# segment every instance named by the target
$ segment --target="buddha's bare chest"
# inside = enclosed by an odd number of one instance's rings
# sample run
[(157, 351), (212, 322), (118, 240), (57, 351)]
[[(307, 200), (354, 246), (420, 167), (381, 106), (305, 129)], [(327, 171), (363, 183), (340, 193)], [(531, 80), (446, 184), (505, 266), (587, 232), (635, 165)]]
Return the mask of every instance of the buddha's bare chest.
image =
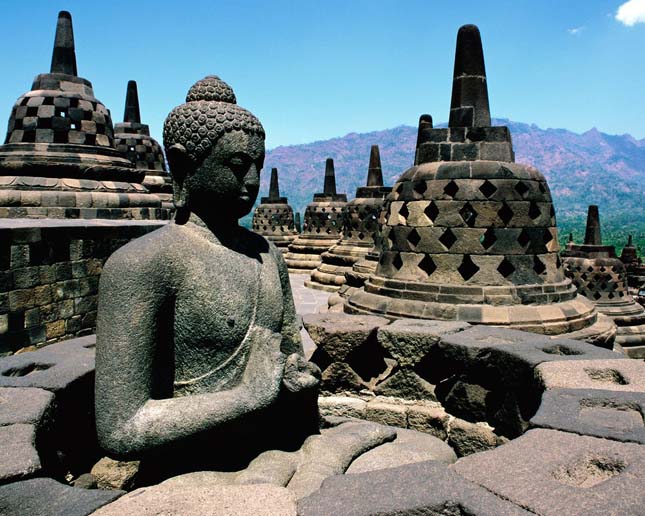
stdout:
[[(174, 313), (175, 380), (187, 380), (207, 373), (238, 356), (242, 359), (247, 354), (239, 347), (253, 344), (244, 340), (252, 324), (268, 325), (271, 330), (280, 331), (282, 308), (282, 295), (271, 300), (276, 288), (280, 289), (279, 276), (268, 255), (264, 255), (261, 261), (240, 254), (223, 247), (205, 255), (192, 258), (176, 297)], [(263, 312), (258, 318), (258, 309)], [(269, 302), (267, 314), (267, 297)]]

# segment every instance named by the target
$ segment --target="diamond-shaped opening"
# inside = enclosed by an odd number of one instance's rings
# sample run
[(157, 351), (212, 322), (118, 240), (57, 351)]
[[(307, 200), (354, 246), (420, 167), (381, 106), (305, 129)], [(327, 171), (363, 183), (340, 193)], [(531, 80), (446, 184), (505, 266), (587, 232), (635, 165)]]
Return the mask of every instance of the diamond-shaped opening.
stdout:
[(473, 277), (480, 269), (472, 260), (470, 255), (465, 255), (459, 267), (458, 266), (458, 271), (464, 280), (467, 281)]
[(365, 238), (365, 234), (361, 232), (358, 234), (358, 238), (362, 240), (363, 239)]
[(427, 185), (425, 181), (416, 181), (413, 187), (414, 191), (421, 195), (423, 195), (427, 189)]
[(407, 207), (407, 204), (404, 204), (399, 211), (399, 215), (405, 219), (407, 219), (408, 215), (409, 215), (409, 211)]
[(510, 222), (514, 215), (513, 211), (511, 209), (508, 205), (508, 204), (504, 202), (503, 205), (497, 213), (497, 214), (504, 224), (506, 225)]
[(477, 214), (473, 207), (467, 202), (462, 208), (459, 213), (462, 218), (468, 227), (474, 227), (477, 215)]
[(390, 357), (381, 346), (377, 342), (375, 336), (370, 336), (365, 342), (354, 349), (348, 354), (345, 360), (348, 365), (360, 376), (363, 381), (368, 382), (380, 376), (387, 370), (388, 366), (385, 359)]
[(430, 221), (434, 222), (437, 217), (439, 213), (439, 211), (435, 203), (434, 202), (430, 202), (430, 204), (425, 208), (424, 213), (428, 218)]
[(518, 194), (524, 198), (526, 194), (530, 189), (523, 181), (519, 181), (515, 186), (515, 189)]
[(533, 268), (535, 272), (539, 275), (540, 275), (544, 274), (546, 270), (546, 266), (538, 256), (534, 256), (534, 261)]
[(543, 233), (543, 235), (544, 243), (546, 244), (550, 243), (553, 239), (553, 236), (550, 230), (549, 229), (545, 229)]
[(497, 268), (498, 272), (505, 278), (509, 277), (516, 270), (512, 263), (505, 257)]
[(415, 248), (421, 240), (421, 236), (419, 234), (416, 229), (412, 229), (412, 231), (408, 234), (407, 239)]
[(541, 216), (541, 212), (536, 202), (535, 201), (531, 201), (528, 213), (530, 218), (533, 220), (535, 220)]
[(454, 244), (457, 240), (457, 238), (451, 230), (450, 228), (449, 228), (444, 231), (444, 233), (439, 237), (439, 241), (448, 249), (450, 249)]
[(489, 198), (497, 191), (497, 187), (494, 186), (490, 181), (486, 180), (485, 180), (483, 184), (479, 187), (480, 192), (487, 198)]
[(400, 270), (403, 264), (400, 254), (397, 253), (395, 257), (392, 262), (392, 265), (398, 270)]
[(437, 266), (429, 255), (425, 254), (421, 261), (419, 262), (418, 267), (428, 276), (432, 275), (437, 268)]
[(321, 347), (317, 347), (311, 356), (310, 361), (314, 363), (319, 367), (321, 371), (323, 371), (332, 364), (333, 360), (329, 354)]
[(551, 205), (550, 210), (550, 217), (553, 218), (554, 218), (556, 214), (553, 205)]
[(528, 232), (526, 229), (522, 229), (521, 233), (520, 234), (517, 239), (517, 242), (522, 246), (526, 246), (530, 241), (530, 237)]
[(480, 236), (480, 243), (484, 249), (488, 250), (496, 242), (497, 238), (495, 234), (495, 230), (491, 228), (488, 228), (485, 233)]
[(596, 291), (593, 295), (594, 299), (597, 300), (601, 298), (601, 294), (600, 293)]
[(444, 188), (444, 193), (453, 199), (455, 195), (456, 195), (459, 190), (459, 188), (457, 184), (456, 184), (454, 180), (451, 180)]
[(397, 194), (401, 194), (403, 190), (404, 186), (403, 183), (400, 183), (396, 186), (395, 191)]
[(608, 298), (610, 299), (613, 299), (615, 296), (613, 292), (611, 292), (608, 294)]

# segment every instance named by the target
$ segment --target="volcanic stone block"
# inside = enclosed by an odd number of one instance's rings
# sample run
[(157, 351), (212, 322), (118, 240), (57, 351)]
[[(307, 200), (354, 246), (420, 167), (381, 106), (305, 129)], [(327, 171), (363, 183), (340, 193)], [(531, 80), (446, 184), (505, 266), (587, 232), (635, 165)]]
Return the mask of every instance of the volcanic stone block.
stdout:
[(354, 418), (364, 419), (367, 406), (367, 402), (358, 398), (343, 396), (326, 396), (318, 398), (318, 403), (321, 415), (324, 416), (328, 416)]
[(396, 428), (397, 436), (395, 440), (373, 449), (355, 459), (347, 470), (345, 474), (355, 474), (382, 469), (401, 466), (408, 464), (430, 460), (451, 464), (457, 460), (455, 453), (449, 445), (437, 438), (421, 432)]
[(461, 457), (493, 449), (503, 444), (509, 440), (496, 434), (490, 426), (484, 423), (472, 423), (459, 418), (455, 418), (449, 422), (448, 442), (452, 447), (460, 458)]
[(428, 433), (442, 440), (446, 440), (448, 426), (451, 418), (442, 407), (433, 407), (421, 405), (412, 405), (408, 407), (407, 414), (408, 428), (422, 432)]
[(4, 358), (0, 363), (0, 387), (32, 387), (44, 389), (55, 393), (67, 390), (76, 385), (93, 379), (94, 371), (94, 351), (84, 348), (83, 343), (91, 347), (91, 339), (84, 338), (80, 343), (75, 339), (46, 347), (35, 352), (19, 354)]
[(375, 338), (377, 329), (388, 324), (390, 320), (375, 316), (355, 316), (339, 313), (329, 313), (325, 314), (309, 314), (303, 316), (303, 324), (317, 346), (325, 350), (332, 359), (341, 361), (346, 359), (347, 355), (356, 348), (364, 344), (368, 339)]
[(645, 362), (627, 359), (621, 360), (604, 359), (602, 360), (583, 360), (564, 362), (555, 362), (540, 364), (536, 370), (536, 375), (541, 384), (547, 389), (563, 388), (568, 389), (594, 389), (629, 392), (645, 392)]
[(388, 469), (352, 475), (335, 476), (326, 480), (319, 491), (298, 502), (298, 516), (326, 516), (331, 515), (358, 516), (378, 515), (387, 516), (399, 516), (417, 514), (434, 514), (441, 515), (464, 514), (476, 514), (480, 516), (515, 516), (530, 514), (519, 507), (503, 500), (458, 476), (443, 464), (433, 461), (428, 461)]
[(125, 493), (120, 491), (90, 490), (66, 486), (50, 478), (39, 478), (13, 483), (0, 487), (0, 514), (11, 516), (29, 515), (48, 516), (86, 516), (91, 514), (99, 508), (117, 499)]
[(436, 401), (435, 391), (435, 387), (420, 376), (410, 368), (400, 368), (390, 376), (377, 385), (373, 392), (379, 395), (408, 399), (427, 400)]
[(161, 485), (139, 489), (96, 512), (94, 516), (121, 516), (125, 514), (135, 514), (141, 516), (154, 516), (162, 514), (180, 514), (184, 516), (200, 516), (206, 514), (210, 516), (226, 516), (235, 514), (241, 516), (296, 516), (295, 498), (286, 488), (268, 485), (206, 485), (196, 482), (191, 485)]
[(34, 388), (0, 388), (0, 426), (10, 425), (19, 423), (32, 424), (39, 426), (45, 426), (51, 417), (52, 405), (54, 399), (54, 395), (46, 390)]
[(620, 392), (605, 390), (579, 389), (552, 389), (544, 392), (539, 410), (530, 422), (532, 426), (558, 430), (621, 441), (645, 444), (645, 424), (642, 417), (645, 412), (645, 392)]
[(400, 366), (413, 366), (426, 357), (432, 348), (437, 345), (444, 336), (459, 332), (470, 327), (468, 323), (456, 321), (431, 321), (415, 319), (400, 319), (378, 330), (377, 337), (380, 344), (397, 361)]
[[(41, 471), (42, 467), (41, 462), (36, 446), (36, 426), (29, 424), (14, 424), (0, 427), (0, 483), (4, 483), (13, 482), (36, 475)], [(0, 504), (0, 514), (4, 514), (1, 509)]]
[(589, 515), (626, 514), (640, 514), (645, 504), (645, 492), (642, 488), (645, 478), (645, 447), (637, 444), (623, 443), (551, 430), (535, 429), (510, 443), (494, 450), (460, 459), (453, 467), (458, 474), (500, 496), (526, 508), (531, 511), (546, 516), (582, 514)]

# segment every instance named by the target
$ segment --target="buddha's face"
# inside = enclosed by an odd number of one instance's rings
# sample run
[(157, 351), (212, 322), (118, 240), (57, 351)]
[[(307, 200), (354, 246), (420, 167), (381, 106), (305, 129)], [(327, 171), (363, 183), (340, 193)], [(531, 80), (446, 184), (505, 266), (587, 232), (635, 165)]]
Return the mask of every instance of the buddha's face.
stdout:
[(186, 180), (185, 188), (187, 189), (190, 210), (203, 217), (216, 212), (228, 217), (232, 215), (239, 218), (250, 212), (258, 194), (260, 182), (260, 172), (263, 166), (265, 154), (264, 140), (261, 136), (253, 135), (238, 130), (226, 133), (220, 137), (204, 160)]

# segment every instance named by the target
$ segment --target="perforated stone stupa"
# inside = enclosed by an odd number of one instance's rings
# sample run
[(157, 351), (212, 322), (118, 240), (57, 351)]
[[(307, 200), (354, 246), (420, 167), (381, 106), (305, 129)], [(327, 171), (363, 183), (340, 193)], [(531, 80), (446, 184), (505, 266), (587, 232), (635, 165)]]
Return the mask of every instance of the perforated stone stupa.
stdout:
[(337, 291), (346, 281), (346, 273), (351, 273), (353, 265), (365, 257), (374, 245), (374, 237), (379, 225), (379, 216), (383, 206), (385, 198), (391, 191), (391, 187), (384, 187), (379, 149), (377, 145), (372, 145), (370, 153), (370, 158), (366, 185), (357, 189), (355, 198), (347, 203), (346, 207), (341, 240), (328, 251), (324, 252), (321, 256), (322, 262), (318, 268), (312, 272), (308, 286), (329, 291)]
[(142, 184), (144, 172), (138, 169), (115, 148), (113, 126), (109, 110), (95, 97), (91, 83), (77, 75), (74, 41), (71, 14), (62, 11), (58, 17), (55, 40), (50, 72), (36, 76), (31, 89), (17, 100), (11, 112), (5, 144), (0, 147), (0, 217), (99, 218), (159, 219), (164, 217), (159, 198), (150, 194)]
[(290, 244), (285, 259), (290, 272), (301, 273), (306, 273), (315, 269), (321, 262), (321, 254), (331, 248), (339, 239), (341, 235), (343, 215), (343, 211), (347, 202), (346, 194), (336, 192), (335, 173), (333, 159), (327, 158), (326, 163), (323, 193), (314, 193), (313, 202), (308, 205), (305, 211), (302, 233)]
[(149, 125), (140, 123), (141, 121), (137, 84), (135, 80), (128, 81), (123, 122), (115, 124), (114, 133), (115, 148), (127, 157), (134, 165), (137, 170), (144, 173), (143, 185), (151, 192), (155, 193), (162, 201), (164, 208), (173, 209), (172, 192), (172, 181), (167, 169), (165, 159), (162, 148), (156, 140), (150, 136)]
[(260, 204), (256, 209), (253, 216), (252, 227), (253, 231), (263, 236), (275, 244), (282, 252), (286, 253), (289, 245), (294, 241), (298, 234), (294, 222), (294, 215), (292, 207), (288, 203), (288, 198), (280, 196), (278, 174), (278, 168), (272, 168), (271, 173), (269, 193), (269, 197), (262, 197)]
[(565, 276), (560, 259), (555, 214), (548, 186), (543, 175), (533, 167), (515, 163), (510, 133), (507, 127), (491, 127), (484, 61), (479, 29), (469, 24), (458, 31), (449, 128), (433, 129), (429, 124), (421, 131), (415, 166), (405, 172), (395, 184), (387, 205), (387, 220), (383, 230), (380, 260), (374, 275), (346, 300), (346, 312), (382, 314), (392, 318), (406, 317), (454, 320), (511, 327), (548, 335), (564, 335), (610, 346), (616, 330), (612, 323), (598, 314), (593, 304), (577, 294), (574, 285)]
[(579, 293), (595, 303), (598, 311), (610, 317), (617, 326), (616, 343), (620, 345), (629, 356), (635, 358), (645, 358), (645, 309), (634, 301), (628, 290), (626, 268), (622, 261), (617, 258), (614, 247), (602, 244), (601, 230), (598, 207), (589, 205), (584, 244), (570, 243), (564, 261), (566, 273), (571, 278)]

